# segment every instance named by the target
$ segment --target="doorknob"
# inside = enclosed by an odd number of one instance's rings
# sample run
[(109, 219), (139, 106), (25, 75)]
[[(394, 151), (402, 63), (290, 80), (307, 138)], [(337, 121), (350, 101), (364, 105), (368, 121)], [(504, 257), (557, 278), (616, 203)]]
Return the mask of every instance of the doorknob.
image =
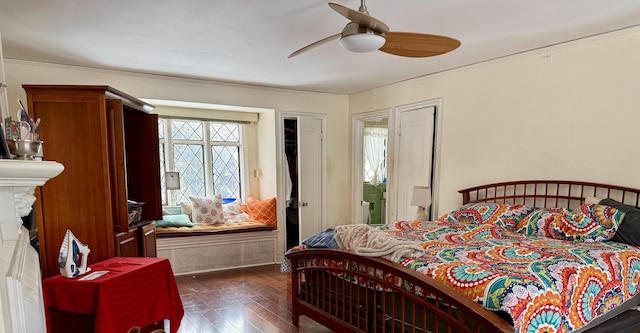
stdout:
[(300, 202), (300, 206), (304, 207), (308, 206), (308, 203), (306, 202)]

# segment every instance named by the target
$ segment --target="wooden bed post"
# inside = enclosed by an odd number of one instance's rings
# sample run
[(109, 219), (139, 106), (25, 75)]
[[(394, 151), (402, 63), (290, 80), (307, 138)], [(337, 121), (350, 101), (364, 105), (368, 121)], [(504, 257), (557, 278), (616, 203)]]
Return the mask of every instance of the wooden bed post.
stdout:
[(299, 327), (299, 316), (297, 312), (297, 302), (298, 284), (299, 286), (298, 279), (298, 266), (297, 259), (293, 258), (294, 259), (290, 259), (291, 263), (291, 298), (292, 310), (291, 308), (292, 316), (292, 323), (295, 327)]

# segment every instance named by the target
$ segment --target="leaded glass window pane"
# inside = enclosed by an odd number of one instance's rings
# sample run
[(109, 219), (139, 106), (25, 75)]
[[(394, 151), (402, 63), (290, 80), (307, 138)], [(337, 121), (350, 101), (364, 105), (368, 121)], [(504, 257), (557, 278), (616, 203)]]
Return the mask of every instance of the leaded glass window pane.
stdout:
[(235, 123), (211, 122), (210, 125), (210, 141), (215, 142), (233, 142), (237, 143), (240, 142), (239, 125)]
[(181, 189), (176, 191), (176, 202), (190, 202), (189, 196), (195, 196), (204, 197), (206, 193), (205, 184), (204, 161), (203, 146), (196, 144), (174, 144), (174, 155), (175, 171), (179, 172), (181, 176)]
[(214, 193), (223, 195), (221, 197), (240, 198), (240, 189), (239, 146), (212, 146), (212, 167), (214, 186)]
[(173, 139), (178, 140), (192, 140), (199, 141), (203, 140), (203, 122), (195, 120), (180, 120), (172, 119), (171, 122), (172, 127), (171, 131)]
[[(165, 120), (163, 119), (159, 119), (158, 122), (158, 129), (159, 139), (162, 140), (165, 138)], [(161, 156), (162, 158), (162, 155)]]

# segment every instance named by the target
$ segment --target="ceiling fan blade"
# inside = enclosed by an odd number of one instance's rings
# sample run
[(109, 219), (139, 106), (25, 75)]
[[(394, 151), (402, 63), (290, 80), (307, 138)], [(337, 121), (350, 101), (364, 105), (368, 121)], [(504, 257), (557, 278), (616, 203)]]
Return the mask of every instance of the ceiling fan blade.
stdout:
[(446, 53), (458, 48), (461, 44), (457, 39), (436, 35), (418, 33), (400, 32), (388, 32), (385, 34), (386, 42), (379, 50), (394, 55), (409, 57), (427, 57), (434, 56)]
[(298, 55), (302, 53), (310, 50), (335, 39), (339, 39), (341, 37), (341, 33), (340, 33), (333, 35), (320, 40), (306, 46), (292, 53), (287, 58), (291, 58)]
[(366, 14), (349, 8), (342, 5), (330, 2), (329, 6), (341, 15), (353, 22), (357, 23), (360, 26), (367, 27), (376, 31), (383, 33), (389, 32), (389, 27), (383, 22), (378, 19)]

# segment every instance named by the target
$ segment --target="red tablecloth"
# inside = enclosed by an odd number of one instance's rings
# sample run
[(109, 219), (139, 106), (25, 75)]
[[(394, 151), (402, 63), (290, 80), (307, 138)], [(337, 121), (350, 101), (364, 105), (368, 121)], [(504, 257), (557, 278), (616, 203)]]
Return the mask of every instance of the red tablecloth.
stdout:
[(116, 257), (91, 265), (89, 273), (97, 271), (109, 271), (105, 275), (89, 281), (79, 281), (83, 276), (71, 279), (59, 275), (43, 280), (43, 296), (48, 328), (51, 333), (51, 317), (54, 309), (83, 314), (95, 314), (95, 333), (128, 332), (131, 327), (136, 326), (143, 327), (165, 319), (170, 319), (171, 333), (177, 331), (184, 313), (182, 304), (169, 261), (163, 258)]

